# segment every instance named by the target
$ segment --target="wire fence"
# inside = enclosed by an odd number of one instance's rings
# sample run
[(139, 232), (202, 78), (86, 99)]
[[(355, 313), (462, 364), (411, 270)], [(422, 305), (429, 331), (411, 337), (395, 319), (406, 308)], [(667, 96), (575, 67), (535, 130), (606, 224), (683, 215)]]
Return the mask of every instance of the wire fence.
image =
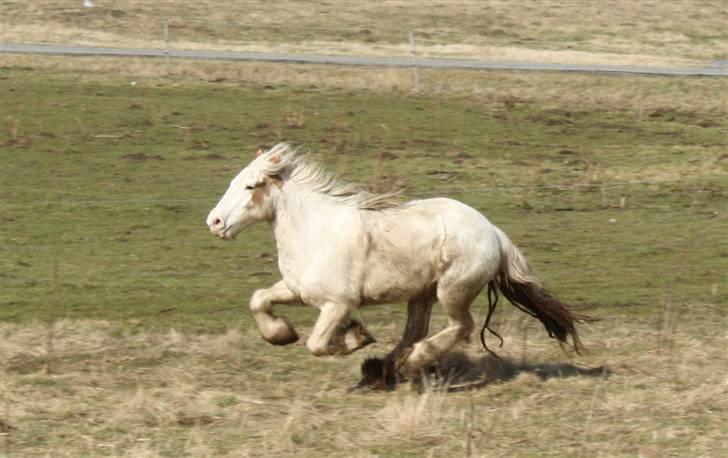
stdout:
[[(98, 253), (87, 256), (92, 259), (110, 259), (143, 260), (135, 250), (151, 247), (176, 249), (181, 248), (192, 248), (200, 250), (206, 250), (220, 248), (220, 241), (207, 234), (207, 230), (201, 217), (199, 228), (199, 234), (204, 234), (205, 239), (201, 238), (195, 242), (182, 242), (164, 239), (150, 240), (132, 236), (122, 240), (118, 235), (104, 238), (84, 238), (80, 240), (61, 240), (50, 242), (10, 243), (4, 240), (0, 239), (5, 245), (4, 250), (38, 251), (51, 254), (55, 252), (62, 253), (67, 249), (77, 250), (79, 246), (95, 247), (99, 244), (116, 244), (129, 246), (130, 253)], [(728, 228), (725, 224), (708, 225), (702, 224), (699, 232), (691, 231), (694, 236), (701, 233), (717, 233)], [(621, 247), (622, 249), (642, 246), (642, 242), (625, 242)], [(612, 247), (603, 247), (593, 250), (593, 254), (611, 250)], [(259, 259), (268, 258), (269, 253), (265, 253), (253, 257)], [(580, 252), (586, 256), (592, 253), (586, 248)], [(113, 226), (105, 226), (90, 229), (107, 229)], [(169, 272), (178, 272), (173, 269)]]
[[(564, 51), (565, 45), (572, 49), (574, 40), (549, 42), (547, 38), (538, 39), (527, 37), (517, 40), (520, 36), (504, 30), (513, 28), (513, 24), (504, 25), (492, 35), (483, 31), (497, 24), (495, 20), (482, 23), (466, 23), (468, 31), (461, 28), (446, 29), (441, 24), (423, 25), (423, 21), (396, 23), (373, 20), (363, 23), (360, 18), (344, 20), (341, 26), (300, 23), (300, 21), (274, 22), (265, 16), (257, 22), (224, 15), (219, 19), (194, 15), (195, 8), (162, 10), (128, 7), (122, 2), (117, 2), (108, 8), (96, 8), (101, 15), (83, 15), (90, 30), (103, 27), (104, 31), (121, 30), (125, 27), (138, 27), (137, 32), (121, 31), (132, 37), (143, 37), (157, 45), (163, 43), (167, 69), (169, 74), (169, 62), (176, 40), (188, 46), (212, 49), (209, 43), (216, 42), (218, 47), (244, 49), (282, 46), (299, 49), (305, 44), (309, 53), (330, 53), (355, 56), (362, 54), (374, 56), (408, 59), (412, 69), (415, 92), (419, 92), (420, 83), (419, 68), (440, 65), (425, 61), (429, 58), (456, 53), (455, 57), (472, 60), (482, 58), (488, 47), (498, 43), (502, 46), (513, 48), (528, 42), (523, 48), (532, 51), (547, 49)], [(659, 73), (659, 69), (636, 65), (632, 71), (629, 66), (585, 65), (580, 69), (572, 65), (560, 70), (653, 73)], [(634, 18), (635, 11), (621, 13), (618, 8), (609, 11), (612, 27)], [(728, 76), (706, 63), (695, 75)], [(601, 51), (614, 58), (625, 53), (621, 48), (608, 49), (608, 45), (600, 43)], [(570, 2), (557, 2), (561, 5), (578, 5), (588, 8), (599, 3), (595, 2), (574, 1)], [(51, 11), (47, 17), (67, 18), (68, 11)], [(663, 67), (664, 74), (686, 74), (687, 69), (670, 69)], [(345, 42), (355, 44), (356, 53), (338, 46)], [(553, 64), (544, 64), (540, 70), (559, 70), (548, 66)], [(652, 9), (644, 7), (643, 14), (648, 15)], [(482, 4), (459, 2), (461, 6)], [(608, 24), (601, 24), (596, 30), (600, 28), (608, 29)], [(569, 22), (578, 22), (576, 18), (567, 17)], [(103, 19), (103, 10), (109, 14)], [(407, 66), (401, 63), (396, 66)]]
[[(603, 191), (638, 186), (655, 186), (662, 188), (677, 185), (688, 185), (692, 187), (691, 192), (701, 193), (703, 184), (718, 182), (728, 184), (728, 177), (713, 176), (700, 178), (700, 183), (686, 183), (684, 179), (674, 180), (643, 180), (590, 184), (492, 187), (458, 188), (441, 189), (436, 191), (420, 191), (402, 192), (403, 197), (414, 198), (426, 198), (438, 195), (443, 196), (450, 194), (457, 195), (475, 193), (497, 192), (552, 191), (577, 191), (581, 190), (602, 191), (601, 200), (590, 205), (579, 205), (581, 212), (588, 208), (599, 209), (615, 209), (671, 211), (684, 208), (684, 203), (658, 205), (634, 203), (640, 199), (631, 194), (628, 205), (624, 200), (617, 204), (604, 201)], [(60, 204), (73, 206), (88, 205), (114, 205), (125, 204), (150, 206), (168, 204), (200, 204), (200, 226), (203, 227), (202, 218), (206, 215), (206, 211), (215, 205), (217, 197), (205, 198), (167, 199), (158, 198), (140, 199), (86, 199), (82, 200), (64, 199), (42, 199), (34, 201), (34, 205), (53, 205), (58, 211), (62, 211)], [(178, 247), (183, 246), (198, 247), (210, 245), (203, 241), (188, 244), (164, 240), (139, 240), (129, 233), (125, 235), (117, 232), (105, 237), (86, 237), (78, 234), (74, 240), (61, 240), (62, 247), (98, 243), (112, 243), (129, 244), (136, 247), (148, 245), (157, 247), (168, 246)], [(21, 249), (25, 250), (37, 247), (58, 247), (59, 241), (54, 241), (46, 243), (35, 240), (30, 241), (22, 240), (11, 241), (3, 237), (4, 248)], [(128, 230), (127, 226), (121, 225), (113, 220), (106, 223), (84, 222), (84, 230), (90, 233), (109, 229)], [(4, 201), (0, 205), (0, 209), (29, 208), (29, 203), (15, 203)], [(725, 227), (702, 224), (700, 230), (719, 230)], [(138, 229), (145, 229), (143, 224), (136, 223)], [(714, 192), (713, 188), (703, 192)], [(78, 219), (79, 213), (72, 215)], [(120, 258), (128, 255), (119, 254)]]
[[(685, 178), (669, 180), (642, 180), (614, 182), (558, 184), (531, 186), (495, 186), (468, 188), (453, 187), (427, 191), (422, 190), (404, 191), (400, 195), (411, 198), (430, 197), (434, 195), (484, 193), (497, 192), (548, 191), (560, 191), (591, 190), (595, 191), (610, 190), (636, 186), (662, 186), (684, 184), (699, 187), (703, 184), (710, 182), (724, 182), (728, 185), (728, 176), (702, 176), (693, 178), (695, 182), (688, 182)], [(0, 208), (25, 207), (32, 205), (57, 204), (72, 205), (99, 205), (138, 204), (142, 205), (188, 203), (215, 203), (216, 196), (211, 198), (192, 198), (180, 199), (176, 198), (166, 199), (162, 198), (116, 199), (83, 199), (77, 200), (64, 198), (48, 199), (35, 199), (31, 202), (16, 203), (6, 199), (0, 203)], [(43, 192), (65, 192), (60, 189), (50, 190), (45, 188)], [(1, 188), (6, 192), (9, 188)], [(14, 189), (26, 189), (18, 187)]]

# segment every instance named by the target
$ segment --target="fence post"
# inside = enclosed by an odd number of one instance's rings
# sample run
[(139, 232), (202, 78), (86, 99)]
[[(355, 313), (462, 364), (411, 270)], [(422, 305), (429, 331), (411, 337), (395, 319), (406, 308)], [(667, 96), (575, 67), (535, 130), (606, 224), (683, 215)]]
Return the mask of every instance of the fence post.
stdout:
[(58, 261), (59, 257), (56, 253), (53, 266), (52, 289), (54, 294), (54, 298), (50, 299), (47, 304), (46, 331), (46, 337), (45, 348), (46, 352), (45, 371), (46, 374), (53, 374), (55, 365), (54, 356), (54, 346), (56, 318), (56, 307), (58, 288), (58, 274), (59, 270)]
[(170, 71), (169, 62), (170, 58), (169, 41), (169, 19), (164, 20), (163, 30), (165, 46), (165, 52), (164, 50), (165, 58), (165, 62), (166, 76), (169, 77), (170, 75)]
[(414, 32), (410, 30), (409, 35), (409, 39), (411, 58), (411, 66), (413, 71), (414, 85), (415, 89), (415, 93), (419, 93), (420, 89), (420, 83), (418, 69), (416, 61), (416, 56), (414, 36)]

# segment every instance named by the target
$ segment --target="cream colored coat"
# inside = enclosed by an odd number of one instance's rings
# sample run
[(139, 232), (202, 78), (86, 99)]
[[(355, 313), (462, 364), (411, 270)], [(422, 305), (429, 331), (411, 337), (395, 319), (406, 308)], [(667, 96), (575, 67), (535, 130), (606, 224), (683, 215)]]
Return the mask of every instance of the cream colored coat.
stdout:
[[(315, 355), (349, 353), (373, 341), (360, 324), (350, 321), (351, 311), (368, 304), (407, 301), (411, 334), (404, 339), (416, 343), (403, 362), (402, 372), (412, 374), (430, 364), (472, 333), (474, 324), (468, 308), (478, 293), (504, 269), (515, 282), (540, 285), (530, 274), (527, 262), (507, 236), (473, 208), (454, 200), (439, 198), (400, 203), (391, 195), (376, 195), (340, 182), (303, 158), (287, 145), (280, 144), (259, 156), (236, 176), (227, 191), (206, 219), (211, 232), (222, 239), (232, 239), (249, 224), (264, 220), (272, 224), (278, 251), (278, 262), (282, 280), (269, 288), (256, 291), (249, 305), (263, 338), (274, 344), (287, 344), (298, 340), (298, 335), (289, 321), (272, 313), (273, 304), (301, 302), (319, 309), (320, 315), (305, 345)], [(425, 340), (431, 305), (437, 301), (441, 303), (449, 319), (447, 328)]]

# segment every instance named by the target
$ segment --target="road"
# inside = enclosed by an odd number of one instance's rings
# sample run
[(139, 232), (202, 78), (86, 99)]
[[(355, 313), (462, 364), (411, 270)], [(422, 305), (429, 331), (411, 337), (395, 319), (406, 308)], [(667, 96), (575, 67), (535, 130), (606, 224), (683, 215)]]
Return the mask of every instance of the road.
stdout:
[[(247, 61), (290, 63), (371, 66), (396, 67), (413, 67), (412, 59), (408, 57), (348, 56), (311, 54), (291, 54), (260, 52), (219, 51), (207, 50), (181, 50), (171, 49), (167, 52), (160, 49), (134, 48), (118, 48), (41, 44), (0, 43), (0, 53), (40, 54), (86, 56), (163, 57), (208, 60)], [(720, 64), (712, 66), (687, 68), (613, 65), (536, 63), (455, 59), (417, 58), (415, 65), (421, 68), (434, 68), (488, 70), (513, 70), (637, 74), (673, 76), (728, 76), (728, 66)]]

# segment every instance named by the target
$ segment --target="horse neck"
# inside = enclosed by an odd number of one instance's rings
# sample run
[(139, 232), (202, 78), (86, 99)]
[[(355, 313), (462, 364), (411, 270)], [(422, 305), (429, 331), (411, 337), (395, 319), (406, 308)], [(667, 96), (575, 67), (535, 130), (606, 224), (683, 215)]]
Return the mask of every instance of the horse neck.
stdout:
[[(276, 217), (274, 223), (274, 233), (279, 246), (299, 247), (308, 243), (312, 231), (323, 231), (327, 229), (325, 222), (332, 219), (340, 212), (351, 212), (356, 210), (333, 202), (327, 197), (309, 190), (297, 183), (289, 181), (284, 186), (276, 204)], [(326, 237), (322, 232), (321, 237)]]

